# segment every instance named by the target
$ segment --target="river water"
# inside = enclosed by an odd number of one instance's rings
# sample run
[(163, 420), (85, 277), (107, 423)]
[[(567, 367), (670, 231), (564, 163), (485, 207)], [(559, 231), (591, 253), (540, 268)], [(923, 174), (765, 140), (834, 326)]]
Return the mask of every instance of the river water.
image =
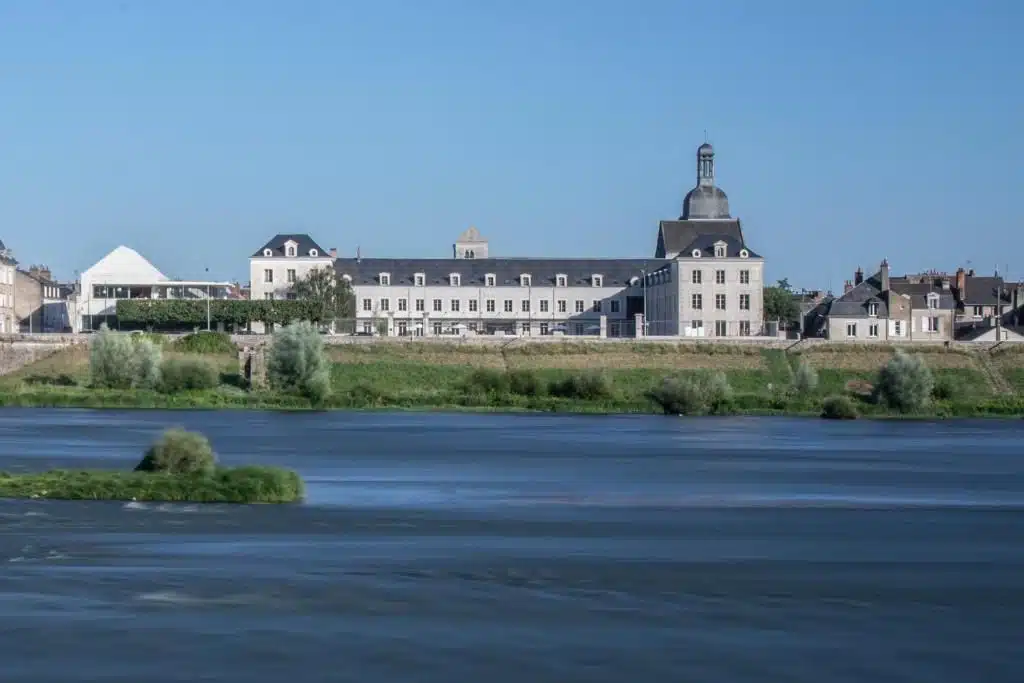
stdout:
[(304, 505), (247, 507), (0, 500), (0, 682), (246, 682), (383, 681), (520, 683), (738, 681), (997, 683), (1024, 680), (1024, 422), (850, 422), (756, 418), (699, 419), (366, 413), (124, 412), (7, 409), (0, 411), (0, 469), (131, 467), (163, 427), (180, 425), (206, 432), (225, 463), (273, 463), (296, 468), (309, 482)]

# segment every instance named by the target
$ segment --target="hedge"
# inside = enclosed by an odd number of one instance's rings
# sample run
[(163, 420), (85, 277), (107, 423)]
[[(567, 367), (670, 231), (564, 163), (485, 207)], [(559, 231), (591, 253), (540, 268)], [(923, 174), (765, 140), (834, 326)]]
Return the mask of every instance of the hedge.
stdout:
[[(254, 322), (282, 325), (295, 321), (322, 322), (323, 307), (314, 301), (306, 300), (209, 300), (210, 322), (234, 325), (244, 325)], [(117, 301), (116, 314), (119, 322), (153, 326), (183, 324), (204, 325), (207, 320), (207, 300), (167, 300), (133, 299)]]

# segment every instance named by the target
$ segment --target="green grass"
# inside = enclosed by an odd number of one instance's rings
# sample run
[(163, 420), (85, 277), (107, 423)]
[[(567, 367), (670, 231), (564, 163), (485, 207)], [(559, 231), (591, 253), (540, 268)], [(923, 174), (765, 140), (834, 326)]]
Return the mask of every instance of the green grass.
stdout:
[(291, 503), (301, 501), (304, 495), (304, 483), (294, 471), (268, 467), (247, 466), (243, 467), (218, 469), (210, 476), (192, 476), (139, 472), (55, 470), (39, 473), (13, 474), (0, 472), (0, 498), (28, 498), (74, 500), (95, 500), (250, 504), (255, 503)]

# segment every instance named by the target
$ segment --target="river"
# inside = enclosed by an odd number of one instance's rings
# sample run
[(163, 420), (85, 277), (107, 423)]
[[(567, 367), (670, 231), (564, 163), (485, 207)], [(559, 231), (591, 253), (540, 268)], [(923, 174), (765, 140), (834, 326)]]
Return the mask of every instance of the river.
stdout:
[(0, 409), (0, 469), (131, 467), (164, 427), (179, 425), (204, 431), (226, 464), (257, 463), (293, 466), (308, 480), (308, 501), (304, 505), (248, 507), (0, 500), (0, 680), (5, 683), (206, 681), (250, 683), (361, 682), (615, 683), (666, 682), (1006, 682), (1022, 680), (1024, 612), (1024, 421), (854, 422), (760, 418), (696, 419), (412, 413), (138, 412)]

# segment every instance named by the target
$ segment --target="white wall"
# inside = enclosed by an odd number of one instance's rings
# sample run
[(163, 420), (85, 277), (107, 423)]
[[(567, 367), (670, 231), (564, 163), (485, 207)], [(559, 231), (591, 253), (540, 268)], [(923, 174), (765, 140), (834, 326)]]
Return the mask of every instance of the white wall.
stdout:
[[(306, 277), (310, 271), (316, 268), (333, 268), (334, 259), (328, 255), (316, 257), (303, 256), (287, 257), (250, 257), (250, 296), (252, 300), (275, 299), (287, 299), (295, 282)], [(265, 326), (261, 323), (252, 323), (253, 333), (265, 333)], [(267, 280), (267, 271), (270, 271), (271, 279)]]

